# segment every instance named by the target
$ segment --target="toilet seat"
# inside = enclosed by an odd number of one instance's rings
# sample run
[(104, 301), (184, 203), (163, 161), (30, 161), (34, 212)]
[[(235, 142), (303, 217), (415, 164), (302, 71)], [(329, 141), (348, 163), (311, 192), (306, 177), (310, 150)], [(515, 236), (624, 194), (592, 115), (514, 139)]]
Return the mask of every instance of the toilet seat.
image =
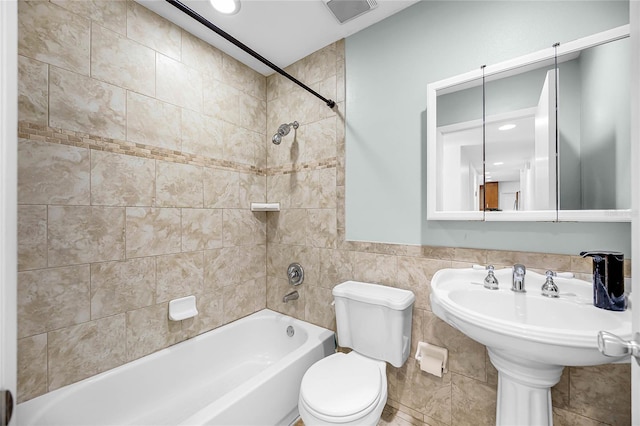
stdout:
[(364, 417), (378, 407), (386, 384), (386, 377), (383, 377), (380, 362), (373, 360), (352, 352), (347, 355), (343, 353), (336, 353), (317, 362), (309, 368), (302, 379), (300, 395), (300, 403), (317, 418), (330, 423), (345, 423), (354, 421)]

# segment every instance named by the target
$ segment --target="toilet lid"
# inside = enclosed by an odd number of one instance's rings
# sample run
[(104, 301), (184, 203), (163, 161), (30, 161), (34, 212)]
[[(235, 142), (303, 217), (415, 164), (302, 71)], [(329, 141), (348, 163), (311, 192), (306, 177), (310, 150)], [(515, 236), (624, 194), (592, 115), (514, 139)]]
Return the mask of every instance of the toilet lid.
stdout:
[(337, 353), (321, 360), (310, 367), (304, 375), (301, 385), (301, 397), (310, 408), (325, 415), (335, 417), (346, 417), (364, 411), (363, 416), (373, 409), (379, 400), (382, 386), (382, 380), (380, 368), (376, 363), (367, 361), (361, 357), (349, 356), (342, 353)]

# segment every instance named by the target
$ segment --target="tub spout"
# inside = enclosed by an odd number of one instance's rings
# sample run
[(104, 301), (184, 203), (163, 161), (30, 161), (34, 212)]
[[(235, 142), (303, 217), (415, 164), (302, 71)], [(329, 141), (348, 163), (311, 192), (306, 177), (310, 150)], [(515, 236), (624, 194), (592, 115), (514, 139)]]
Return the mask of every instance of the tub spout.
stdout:
[(298, 291), (293, 291), (291, 292), (286, 294), (282, 299), (284, 303), (286, 303), (291, 300), (295, 300), (299, 299), (299, 295)]

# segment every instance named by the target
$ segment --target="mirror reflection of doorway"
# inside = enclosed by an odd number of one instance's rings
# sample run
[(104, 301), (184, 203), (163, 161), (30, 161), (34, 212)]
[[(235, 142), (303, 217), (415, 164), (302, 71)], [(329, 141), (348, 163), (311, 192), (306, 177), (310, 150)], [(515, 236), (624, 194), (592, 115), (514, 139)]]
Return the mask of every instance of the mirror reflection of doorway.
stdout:
[(484, 185), (480, 185), (480, 210), (493, 211), (499, 210), (499, 182), (488, 182)]

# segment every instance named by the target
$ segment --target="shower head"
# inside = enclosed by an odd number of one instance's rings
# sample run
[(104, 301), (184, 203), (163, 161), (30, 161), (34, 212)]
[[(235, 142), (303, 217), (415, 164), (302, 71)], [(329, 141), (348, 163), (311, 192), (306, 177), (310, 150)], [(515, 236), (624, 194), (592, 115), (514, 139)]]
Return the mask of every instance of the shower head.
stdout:
[(281, 144), (282, 138), (282, 137), (288, 135), (291, 129), (291, 128), (296, 129), (299, 127), (299, 123), (296, 121), (293, 122), (288, 124), (286, 123), (282, 124), (279, 126), (277, 131), (272, 138), (272, 142), (277, 145)]
[(277, 133), (282, 136), (285, 136), (290, 132), (291, 126), (290, 124), (283, 124), (279, 126)]

